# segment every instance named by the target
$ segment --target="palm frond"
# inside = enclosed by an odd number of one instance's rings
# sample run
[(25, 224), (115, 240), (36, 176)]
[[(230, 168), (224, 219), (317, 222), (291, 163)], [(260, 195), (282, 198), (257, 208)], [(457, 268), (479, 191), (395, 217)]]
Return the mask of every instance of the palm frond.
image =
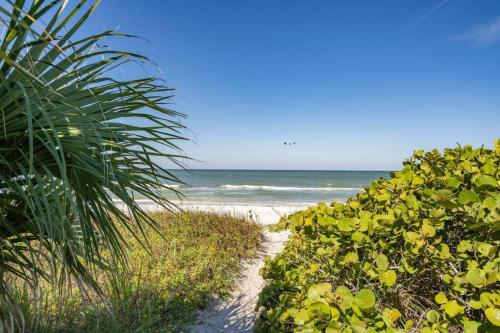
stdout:
[[(139, 238), (146, 225), (155, 227), (155, 223), (137, 203), (135, 197), (139, 195), (171, 210), (173, 206), (161, 193), (159, 185), (180, 182), (165, 166), (163, 159), (182, 166), (183, 154), (176, 142), (184, 139), (180, 120), (184, 115), (168, 108), (172, 92), (158, 77), (145, 77), (120, 80), (113, 75), (117, 68), (132, 62), (149, 62), (146, 57), (125, 51), (102, 49), (97, 46), (103, 39), (128, 38), (132, 36), (109, 31), (79, 38), (77, 32), (94, 11), (99, 1), (90, 4), (81, 0), (70, 9), (66, 0), (47, 0), (31, 1), (17, 0), (0, 3), (0, 26), (3, 32), (0, 37), (0, 297), (5, 305), (0, 310), (0, 320), (5, 328), (22, 323), (11, 301), (11, 289), (6, 279), (9, 273), (28, 281), (35, 281), (40, 278), (60, 281), (60, 275), (71, 275), (93, 286), (93, 271), (98, 267), (113, 267), (113, 263), (102, 257), (103, 250), (110, 251), (119, 261), (124, 259), (124, 244), (120, 229), (124, 227)], [(122, 200), (129, 212), (124, 212), (116, 207), (114, 198)], [(41, 266), (48, 258), (50, 269)]]

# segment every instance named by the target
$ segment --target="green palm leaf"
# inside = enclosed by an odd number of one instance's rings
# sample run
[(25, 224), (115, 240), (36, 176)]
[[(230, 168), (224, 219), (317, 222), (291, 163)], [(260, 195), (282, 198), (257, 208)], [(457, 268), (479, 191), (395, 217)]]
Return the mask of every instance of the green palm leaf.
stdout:
[[(41, 278), (60, 282), (62, 277), (73, 276), (97, 289), (93, 277), (96, 268), (110, 268), (124, 260), (124, 242), (120, 230), (129, 230), (140, 238), (146, 226), (155, 227), (155, 223), (137, 203), (134, 196), (147, 198), (168, 209), (173, 209), (172, 203), (165, 199), (158, 185), (179, 182), (164, 166), (163, 158), (181, 166), (183, 155), (176, 142), (184, 139), (179, 119), (185, 116), (170, 109), (168, 103), (172, 92), (156, 76), (119, 81), (113, 75), (115, 69), (132, 61), (148, 63), (148, 58), (128, 52), (98, 48), (98, 42), (104, 39), (134, 37), (109, 31), (77, 39), (77, 32), (96, 8), (98, 1), (88, 4), (82, 0), (70, 8), (65, 0), (50, 0), (29, 1), (19, 0), (0, 3), (0, 25), (3, 31), (0, 41), (0, 284), (1, 321), (4, 328), (20, 325), (7, 277), (12, 274), (32, 283)], [(127, 208), (126, 213), (117, 208), (113, 198), (121, 200)], [(103, 251), (111, 252), (116, 260), (105, 260)]]

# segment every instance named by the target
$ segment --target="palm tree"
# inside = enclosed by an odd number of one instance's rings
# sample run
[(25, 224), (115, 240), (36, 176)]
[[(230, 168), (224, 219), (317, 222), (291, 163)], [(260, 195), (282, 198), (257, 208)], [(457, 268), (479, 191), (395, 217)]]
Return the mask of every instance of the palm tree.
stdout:
[[(148, 62), (147, 58), (137, 54), (100, 47), (103, 39), (134, 38), (114, 31), (84, 36), (79, 30), (96, 8), (98, 1), (88, 4), (82, 0), (70, 7), (67, 0), (5, 0), (0, 3), (0, 194), (0, 331), (19, 328), (22, 323), (16, 310), (12, 287), (8, 277), (17, 276), (35, 287), (41, 279), (59, 283), (70, 276), (96, 290), (95, 269), (111, 269), (125, 260), (123, 230), (129, 231), (142, 240), (146, 226), (155, 227), (155, 223), (135, 201), (135, 195), (147, 198), (168, 209), (174, 208), (162, 194), (163, 185), (180, 181), (165, 168), (164, 158), (181, 166), (183, 155), (176, 143), (183, 138), (180, 118), (185, 116), (168, 108), (171, 91), (157, 77), (145, 77), (123, 80), (113, 77), (117, 67), (133, 62)], [(126, 213), (115, 205), (114, 198), (121, 200), (126, 208)]]

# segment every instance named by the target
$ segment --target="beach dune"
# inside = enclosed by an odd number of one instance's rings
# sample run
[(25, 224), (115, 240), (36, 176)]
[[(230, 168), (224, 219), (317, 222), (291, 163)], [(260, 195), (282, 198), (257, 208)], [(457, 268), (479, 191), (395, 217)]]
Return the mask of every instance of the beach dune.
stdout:
[[(257, 257), (251, 261), (243, 263), (241, 274), (235, 284), (235, 288), (231, 296), (227, 299), (214, 299), (207, 308), (199, 312), (197, 320), (190, 332), (202, 333), (217, 332), (252, 332), (258, 314), (255, 310), (259, 294), (265, 283), (259, 273), (264, 264), (264, 256), (273, 257), (282, 250), (285, 242), (290, 234), (286, 231), (282, 232), (271, 232), (265, 227), (263, 232), (261, 246)], [(219, 204), (186, 202), (175, 202), (182, 210), (197, 210), (228, 213), (238, 216), (245, 216), (260, 224), (266, 226), (277, 223), (281, 217), (305, 208), (307, 204), (283, 205), (251, 205), (223, 203)], [(156, 211), (162, 208), (150, 200), (138, 200), (139, 204), (147, 211)], [(120, 207), (125, 207), (118, 200), (116, 204)]]

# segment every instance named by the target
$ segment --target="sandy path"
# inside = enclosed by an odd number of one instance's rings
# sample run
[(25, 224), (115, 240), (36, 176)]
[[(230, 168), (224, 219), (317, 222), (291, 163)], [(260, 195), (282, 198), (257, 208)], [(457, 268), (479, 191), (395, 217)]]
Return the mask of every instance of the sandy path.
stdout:
[(201, 333), (218, 332), (252, 332), (254, 323), (257, 316), (255, 309), (260, 291), (264, 285), (264, 281), (259, 274), (259, 270), (263, 265), (263, 255), (269, 255), (273, 256), (280, 252), (288, 236), (287, 232), (274, 233), (267, 231), (264, 234), (264, 239), (261, 252), (258, 258), (246, 264), (239, 279), (235, 284), (237, 287), (230, 298), (226, 300), (216, 300), (206, 309), (199, 314), (196, 325), (192, 328), (191, 332)]
[[(199, 313), (198, 319), (195, 325), (191, 330), (192, 333), (231, 332), (252, 332), (257, 315), (255, 309), (260, 291), (264, 285), (264, 282), (258, 271), (263, 267), (263, 257), (266, 255), (274, 256), (281, 251), (289, 234), (288, 232), (282, 232), (276, 233), (265, 230), (261, 247), (258, 257), (250, 262), (245, 263), (241, 275), (235, 283), (236, 288), (229, 299), (224, 300), (216, 299), (204, 310)], [(245, 215), (251, 217), (257, 222), (266, 225), (278, 222), (281, 216), (305, 208), (300, 206), (281, 206), (277, 207), (263, 206), (237, 205), (219, 205), (215, 206), (211, 205), (198, 205), (189, 208), (230, 212), (237, 215)]]

